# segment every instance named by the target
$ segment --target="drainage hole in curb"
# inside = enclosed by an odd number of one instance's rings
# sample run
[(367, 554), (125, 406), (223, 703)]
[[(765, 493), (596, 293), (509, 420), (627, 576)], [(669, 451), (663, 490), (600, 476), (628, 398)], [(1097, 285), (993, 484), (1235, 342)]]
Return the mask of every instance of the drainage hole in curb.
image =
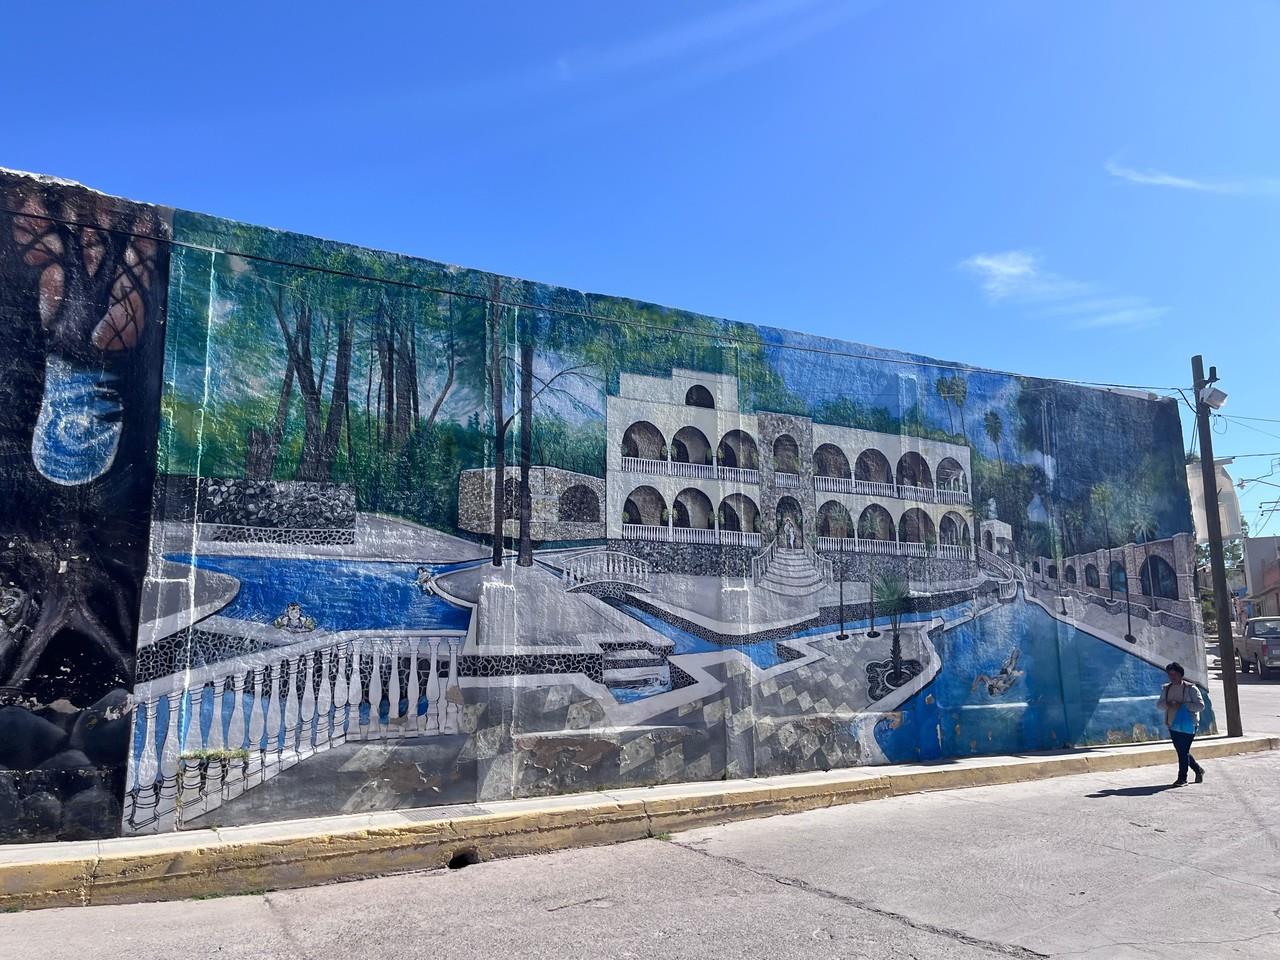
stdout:
[(446, 867), (451, 870), (457, 870), (481, 862), (478, 853), (475, 849), (465, 849), (455, 853), (449, 860)]

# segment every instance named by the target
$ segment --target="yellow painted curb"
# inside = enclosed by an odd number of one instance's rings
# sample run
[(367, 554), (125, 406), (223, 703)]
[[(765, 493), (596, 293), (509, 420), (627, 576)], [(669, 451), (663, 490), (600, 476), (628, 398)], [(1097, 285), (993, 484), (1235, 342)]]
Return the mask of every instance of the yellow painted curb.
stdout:
[[(974, 758), (923, 766), (850, 769), (764, 779), (682, 784), (576, 796), (500, 802), (474, 814), (430, 819), (430, 810), (371, 816), (396, 821), (360, 828), (324, 819), (281, 824), (112, 840), (94, 844), (46, 844), (0, 850), (0, 909), (25, 909), (222, 896), (305, 886), (391, 873), (442, 868), (454, 857), (483, 860), (628, 841), (701, 826), (917, 793), (1169, 764), (1176, 760), (1170, 745), (1143, 745), (1050, 755)], [(1201, 757), (1216, 758), (1280, 749), (1280, 738), (1203, 739), (1195, 747)]]

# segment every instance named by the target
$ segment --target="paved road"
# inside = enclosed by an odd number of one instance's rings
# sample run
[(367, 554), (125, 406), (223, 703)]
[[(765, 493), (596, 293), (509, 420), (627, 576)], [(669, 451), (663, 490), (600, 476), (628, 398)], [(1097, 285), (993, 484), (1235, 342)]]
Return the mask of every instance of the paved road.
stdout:
[[(1256, 673), (1242, 674), (1237, 674), (1244, 733), (1252, 735), (1280, 735), (1280, 680), (1260, 680)], [(1215, 639), (1206, 644), (1210, 678), (1209, 685), (1210, 697), (1218, 712), (1220, 731), (1226, 732), (1225, 713), (1222, 708), (1223, 696), (1217, 641)]]
[(45, 911), (0, 917), (0, 956), (47, 960), (289, 957), (334, 959), (379, 957), (514, 958), (767, 958), (921, 960), (1051, 956), (1105, 960), (1136, 958), (1270, 958), (1280, 957), (1279, 753), (1212, 762), (1204, 785), (1160, 790), (1173, 771), (1157, 769), (914, 796), (693, 831), (662, 839), (312, 889), (191, 902)]

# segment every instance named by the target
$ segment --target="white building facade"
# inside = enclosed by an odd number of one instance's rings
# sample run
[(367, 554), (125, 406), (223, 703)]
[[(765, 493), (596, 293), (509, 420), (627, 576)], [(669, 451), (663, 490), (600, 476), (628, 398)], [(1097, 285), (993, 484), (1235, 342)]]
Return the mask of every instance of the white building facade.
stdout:
[(607, 398), (607, 483), (605, 524), (609, 540), (645, 540), (761, 548), (784, 534), (818, 553), (858, 552), (971, 560), (976, 539), (970, 487), (970, 449), (965, 445), (818, 423), (808, 418), (764, 411), (742, 413), (736, 377), (676, 369), (669, 378), (622, 374), (618, 394)]

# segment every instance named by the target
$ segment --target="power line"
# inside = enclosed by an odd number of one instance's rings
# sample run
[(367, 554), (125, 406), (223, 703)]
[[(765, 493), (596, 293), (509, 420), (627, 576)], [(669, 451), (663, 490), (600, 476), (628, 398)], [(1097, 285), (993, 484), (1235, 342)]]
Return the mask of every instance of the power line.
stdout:
[(1280, 423), (1280, 418), (1251, 417), (1234, 414), (1222, 415), (1230, 419), (1252, 421), (1259, 422)]
[(1222, 414), (1217, 414), (1216, 419), (1232, 422), (1239, 422), (1239, 425), (1254, 432), (1276, 439), (1280, 439), (1280, 434), (1273, 433), (1256, 427), (1246, 422), (1242, 422), (1243, 418), (1236, 417)]

